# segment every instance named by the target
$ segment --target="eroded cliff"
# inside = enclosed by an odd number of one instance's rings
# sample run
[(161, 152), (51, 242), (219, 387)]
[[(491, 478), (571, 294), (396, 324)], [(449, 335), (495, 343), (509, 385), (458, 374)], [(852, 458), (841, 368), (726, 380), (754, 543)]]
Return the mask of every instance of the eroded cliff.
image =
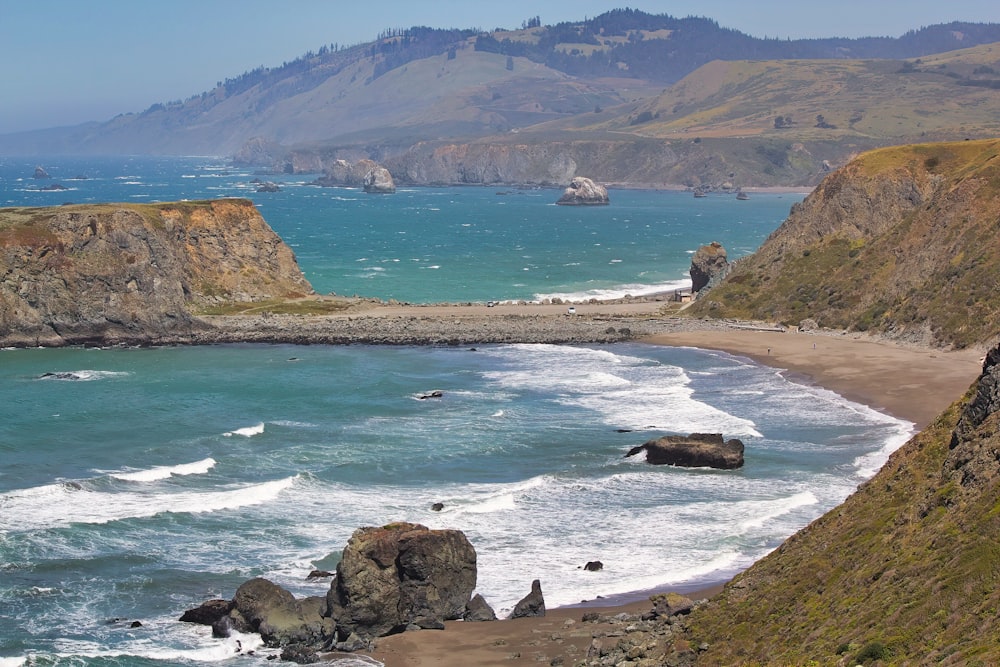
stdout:
[(958, 348), (992, 343), (1000, 328), (1000, 303), (995, 294), (1000, 272), (1000, 246), (996, 243), (1000, 204), (1000, 139), (894, 147), (868, 152), (826, 178), (804, 202), (793, 207), (790, 215), (753, 256), (737, 262), (729, 277), (691, 310), (698, 315), (767, 320), (793, 325), (810, 318), (823, 327), (873, 332), (911, 342)]
[(842, 504), (802, 530), (727, 585), (721, 594), (691, 614), (687, 645), (704, 646), (698, 665), (857, 665), (993, 665), (1000, 661), (1000, 627), (996, 612), (1000, 599), (1000, 572), (997, 568), (1000, 521), (997, 499), (1000, 488), (1000, 399), (1000, 348), (987, 354), (982, 374), (969, 393), (895, 453), (879, 473)]
[(137, 205), (125, 204), (75, 205), (58, 207), (0, 209), (0, 345), (46, 345), (168, 342), (205, 326), (193, 314), (209, 305), (296, 297), (313, 292), (297, 265), (292, 250), (273, 232), (249, 200), (226, 199), (211, 201)]

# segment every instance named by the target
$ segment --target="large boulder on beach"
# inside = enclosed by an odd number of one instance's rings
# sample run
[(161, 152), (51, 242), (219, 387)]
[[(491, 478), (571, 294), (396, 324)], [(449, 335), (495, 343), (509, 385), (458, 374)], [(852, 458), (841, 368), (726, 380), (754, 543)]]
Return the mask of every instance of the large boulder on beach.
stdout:
[(467, 604), (463, 616), (463, 620), (467, 622), (485, 622), (498, 620), (492, 608), (480, 594), (476, 594)]
[(693, 255), (690, 270), (690, 274), (692, 281), (692, 291), (696, 293), (707, 287), (712, 287), (723, 279), (729, 271), (729, 265), (725, 248), (718, 242), (713, 241), (709, 244), (700, 247)]
[(647, 463), (658, 465), (671, 465), (685, 467), (707, 467), (719, 469), (735, 469), (744, 466), (744, 444), (738, 439), (724, 440), (722, 434), (710, 434), (694, 433), (688, 436), (666, 436), (651, 440), (630, 450), (625, 457), (629, 457), (645, 451)]
[(343, 637), (353, 634), (366, 638), (382, 636), (413, 625), (423, 628), (443, 627), (443, 621), (462, 618), (475, 586), (477, 575), (476, 552), (464, 534), (457, 530), (431, 530), (421, 524), (395, 523), (381, 527), (367, 527), (356, 530), (344, 550), (335, 581), (327, 595), (327, 615), (336, 620), (338, 634)]
[(574, 177), (557, 202), (560, 205), (609, 205), (609, 200), (607, 189), (602, 185), (597, 184), (588, 177)]
[(509, 617), (511, 619), (533, 617), (544, 617), (546, 614), (546, 607), (539, 580), (537, 579), (532, 581), (530, 593), (520, 600), (515, 606)]
[(396, 187), (393, 179), (389, 171), (384, 167), (379, 165), (374, 167), (367, 172), (363, 180), (363, 188), (366, 193), (381, 194), (390, 194), (395, 193)]

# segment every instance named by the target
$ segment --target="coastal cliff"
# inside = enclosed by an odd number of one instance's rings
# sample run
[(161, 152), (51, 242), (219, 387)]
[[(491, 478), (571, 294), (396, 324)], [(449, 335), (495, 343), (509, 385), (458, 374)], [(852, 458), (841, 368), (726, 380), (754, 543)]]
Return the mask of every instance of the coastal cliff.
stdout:
[(779, 548), (735, 578), (711, 602), (694, 611), (689, 620), (688, 644), (706, 647), (697, 664), (841, 664), (997, 664), (1000, 659), (1000, 628), (995, 617), (1000, 598), (1000, 576), (996, 568), (1000, 529), (997, 499), (1000, 490), (998, 385), (1000, 381), (1000, 347), (987, 354), (982, 374), (967, 395), (941, 414), (936, 421), (892, 455), (883, 469), (846, 501), (786, 541)]
[(996, 243), (996, 222), (1000, 214), (1000, 139), (893, 147), (867, 152), (827, 177), (789, 216), (755, 254), (736, 263), (728, 278), (690, 309), (698, 316), (763, 320), (797, 326), (812, 319), (809, 325), (878, 334), (906, 342), (953, 348), (990, 344), (1000, 330), (1000, 302), (994, 296), (1000, 269), (1000, 247)]
[(312, 289), (297, 266), (292, 250), (272, 231), (249, 200), (225, 200), (136, 205), (126, 204), (71, 205), (58, 207), (0, 209), (0, 345), (46, 345), (168, 342), (191, 337), (192, 333), (208, 327), (192, 314), (208, 306), (236, 302), (252, 302), (312, 294)]

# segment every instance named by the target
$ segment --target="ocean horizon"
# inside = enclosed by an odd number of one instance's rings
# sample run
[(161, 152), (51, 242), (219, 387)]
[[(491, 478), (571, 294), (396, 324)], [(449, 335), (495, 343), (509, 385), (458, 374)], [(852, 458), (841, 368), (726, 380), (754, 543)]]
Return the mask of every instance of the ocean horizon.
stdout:
[[(0, 665), (199, 664), (236, 656), (236, 638), (263, 666), (271, 652), (252, 637), (213, 639), (209, 628), (176, 622), (183, 611), (213, 597), (231, 598), (240, 582), (263, 575), (299, 595), (323, 595), (330, 581), (306, 581), (311, 569), (332, 570), (354, 529), (402, 520), (464, 531), (478, 552), (478, 590), (503, 617), (539, 578), (549, 607), (667, 587), (693, 587), (730, 578), (851, 493), (912, 433), (914, 426), (740, 357), (702, 350), (627, 343), (610, 345), (492, 345), (464, 347), (239, 345), (97, 349), (10, 349), (0, 351), (0, 600), (7, 620), (0, 628)], [(691, 193), (611, 190), (612, 206), (589, 209), (557, 207), (555, 189), (499, 194), (491, 188), (419, 188), (384, 196), (309, 185), (310, 176), (280, 176), (281, 193), (256, 193), (252, 175), (214, 158), (109, 158), (43, 163), (55, 181), (86, 174), (65, 191), (42, 191), (30, 175), (37, 162), (0, 158), (0, 205), (14, 206), (96, 201), (161, 201), (243, 195), (253, 199), (270, 225), (294, 248), (304, 272), (317, 290), (422, 303), (613, 296), (686, 283), (691, 252), (716, 239), (736, 258), (754, 251), (801, 195), (691, 198)], [(747, 464), (736, 472), (656, 466), (624, 456), (630, 448), (660, 434), (716, 431), (745, 441)], [(598, 573), (582, 569), (592, 559), (605, 563)], [(434, 389), (441, 398), (420, 400)]]

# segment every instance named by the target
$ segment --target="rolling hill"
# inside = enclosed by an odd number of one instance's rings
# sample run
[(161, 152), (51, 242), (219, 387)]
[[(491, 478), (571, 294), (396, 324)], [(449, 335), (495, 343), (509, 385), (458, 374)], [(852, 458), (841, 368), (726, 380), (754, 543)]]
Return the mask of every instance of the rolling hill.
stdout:
[[(614, 163), (627, 160), (627, 143), (674, 138), (728, 139), (750, 135), (782, 141), (816, 141), (818, 163), (839, 152), (822, 149), (823, 142), (844, 143), (846, 137), (858, 136), (856, 151), (904, 134), (898, 127), (878, 128), (882, 106), (858, 102), (870, 85), (883, 86), (902, 66), (914, 69), (893, 86), (909, 89), (928, 85), (924, 100), (940, 93), (955, 97), (961, 81), (989, 83), (996, 58), (984, 52), (971, 68), (944, 60), (930, 62), (930, 54), (1000, 41), (1000, 25), (959, 23), (922, 28), (897, 38), (790, 40), (757, 39), (703, 18), (681, 18), (618, 8), (588, 20), (544, 26), (535, 18), (516, 30), (481, 31), (419, 27), (386, 32), (371, 42), (348, 47), (326, 45), (280, 67), (260, 67), (219, 82), (214, 89), (98, 123), (0, 137), (0, 154), (84, 153), (235, 154), (251, 140), (272, 148), (258, 159), (268, 167), (300, 164), (314, 171), (329, 156), (385, 160), (426, 142), (616, 142)], [(945, 136), (957, 126), (974, 136), (985, 136), (995, 129), (981, 111), (993, 103), (991, 87), (965, 87), (949, 115), (932, 104), (914, 102), (907, 116), (884, 121), (908, 127), (911, 119), (923, 123), (923, 131)], [(667, 182), (702, 182), (716, 178), (720, 170), (698, 167), (704, 153), (738, 162), (771, 148), (671, 147), (681, 157), (692, 154)], [(762, 183), (816, 180), (816, 173), (794, 162), (776, 166)], [(586, 159), (590, 147), (568, 157), (603, 181), (625, 181), (599, 160)], [(835, 78), (856, 89), (851, 102), (811, 97), (832, 91), (824, 82)], [(806, 132), (820, 113), (837, 130)], [(778, 114), (791, 120), (776, 134), (773, 122)], [(883, 59), (881, 64), (844, 61), (849, 58)], [(759, 174), (756, 162), (745, 172)], [(902, 58), (927, 62), (903, 64)]]

